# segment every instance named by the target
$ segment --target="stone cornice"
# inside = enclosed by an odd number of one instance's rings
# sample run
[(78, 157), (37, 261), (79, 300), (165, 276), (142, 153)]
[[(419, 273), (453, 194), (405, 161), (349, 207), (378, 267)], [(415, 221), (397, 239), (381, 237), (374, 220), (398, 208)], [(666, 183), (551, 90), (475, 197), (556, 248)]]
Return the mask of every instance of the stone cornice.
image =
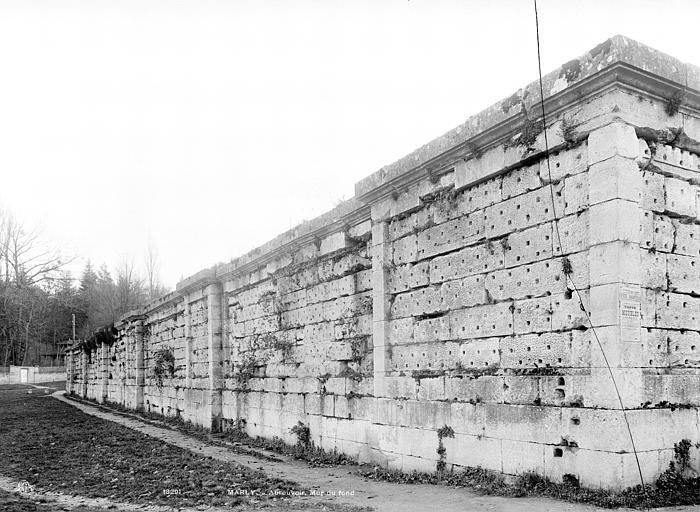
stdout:
[(211, 267), (200, 271), (176, 284), (176, 293), (183, 296), (195, 290), (197, 290), (206, 286), (217, 282), (215, 267)]
[(119, 318), (119, 320), (115, 322), (115, 327), (120, 328), (123, 324), (134, 321), (143, 319), (145, 317), (144, 308), (142, 307), (127, 312)]
[[(142, 311), (153, 311), (209, 284), (221, 282), (262, 269), (269, 263), (294, 253), (297, 249), (370, 219), (371, 205), (429, 176), (437, 176), (450, 170), (458, 160), (470, 158), (477, 151), (482, 152), (503, 143), (521, 130), (525, 118), (535, 121), (541, 118), (541, 97), (539, 81), (535, 81), (504, 100), (471, 117), (463, 124), (355, 184), (355, 196), (325, 214), (297, 226), (255, 249), (227, 263), (221, 263), (199, 272), (177, 284), (176, 292), (146, 306)], [(615, 36), (543, 77), (544, 103), (548, 118), (553, 119), (574, 104), (608, 92), (614, 88), (627, 89), (666, 99), (679, 91), (685, 94), (682, 110), (700, 112), (700, 69), (682, 62), (623, 36)], [(532, 158), (532, 152), (522, 157)]]
[(177, 303), (181, 302), (183, 299), (183, 295), (179, 291), (175, 291), (170, 293), (153, 300), (142, 308), (144, 314), (147, 315), (153, 313)]
[[(569, 62), (543, 77), (544, 102), (547, 115), (553, 117), (573, 103), (579, 102), (592, 95), (601, 93), (616, 84), (667, 98), (680, 90), (686, 93), (684, 105), (690, 109), (698, 107), (700, 84), (700, 69), (657, 51), (623, 36), (615, 36), (580, 57)], [(371, 203), (424, 177), (446, 171), (460, 158), (470, 158), (474, 153), (474, 148), (483, 151), (504, 141), (520, 129), (525, 115), (534, 120), (541, 118), (541, 97), (539, 81), (535, 81), (511, 96), (469, 118), (466, 122), (357, 183), (355, 187), (356, 196), (360, 201)]]
[(370, 219), (370, 208), (353, 198), (343, 203), (329, 212), (311, 221), (302, 224), (288, 231), (262, 246), (247, 254), (228, 263), (216, 265), (216, 277), (222, 280), (253, 271), (306, 245), (316, 243), (323, 238), (337, 232), (346, 230), (351, 227)]
[[(519, 113), (466, 140), (459, 143), (442, 153), (391, 178), (377, 174), (375, 179), (380, 181), (374, 187), (357, 196), (360, 201), (370, 204), (406, 189), (413, 184), (431, 176), (438, 176), (454, 168), (456, 160), (474, 157), (474, 148), (481, 152), (504, 143), (522, 128), (524, 113)], [(620, 62), (559, 93), (545, 99), (545, 111), (548, 119), (553, 119), (572, 105), (596, 95), (604, 94), (613, 88), (617, 87), (666, 99), (679, 90), (679, 84), (631, 66), (626, 63)], [(700, 112), (700, 94), (696, 91), (687, 90), (682, 109)], [(530, 113), (529, 118), (534, 121), (542, 120), (541, 109)], [(364, 182), (358, 182), (357, 187), (362, 189)]]

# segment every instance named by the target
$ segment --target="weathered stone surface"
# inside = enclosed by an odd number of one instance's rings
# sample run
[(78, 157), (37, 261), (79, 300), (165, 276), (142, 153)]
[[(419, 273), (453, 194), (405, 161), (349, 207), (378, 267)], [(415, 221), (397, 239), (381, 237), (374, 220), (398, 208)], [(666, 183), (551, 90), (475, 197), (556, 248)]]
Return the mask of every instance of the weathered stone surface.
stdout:
[[(215, 430), (244, 425), (247, 433), (297, 442), (290, 429), (302, 421), (317, 445), (400, 469), (433, 471), (437, 461), (437, 429), (453, 427), (456, 437), (444, 439), (446, 464), (484, 467), (515, 474), (532, 470), (558, 481), (572, 473), (585, 485), (619, 487), (638, 483), (610, 371), (629, 414), (650, 481), (666, 467), (675, 442), (685, 437), (697, 443), (700, 387), (700, 224), (698, 220), (700, 112), (690, 94), (681, 114), (668, 115), (663, 99), (681, 87), (700, 88), (700, 71), (618, 35), (543, 78), (548, 131), (539, 124), (539, 83), (535, 83), (356, 185), (356, 197), (235, 260), (206, 269), (179, 283), (176, 291), (125, 316), (118, 325), (118, 341), (83, 354), (76, 348), (71, 355), (69, 388), (79, 394), (185, 419)], [(152, 367), (160, 350), (172, 351), (175, 369), (158, 383)], [(683, 123), (685, 134), (672, 136), (669, 127)]]

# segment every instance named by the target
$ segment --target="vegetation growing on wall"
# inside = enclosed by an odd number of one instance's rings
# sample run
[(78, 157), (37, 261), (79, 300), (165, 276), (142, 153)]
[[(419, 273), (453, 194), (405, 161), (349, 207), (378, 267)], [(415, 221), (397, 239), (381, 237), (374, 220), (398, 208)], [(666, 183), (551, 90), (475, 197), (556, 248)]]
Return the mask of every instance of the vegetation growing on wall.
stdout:
[(164, 378), (169, 377), (173, 377), (175, 374), (175, 359), (173, 350), (169, 347), (162, 348), (155, 352), (154, 356), (153, 373), (158, 387), (162, 387)]
[(685, 100), (685, 93), (681, 90), (677, 90), (667, 101), (665, 108), (665, 112), (670, 116), (677, 114)]
[(255, 375), (259, 366), (264, 365), (266, 358), (260, 357), (251, 351), (246, 353), (237, 361), (233, 365), (233, 377), (242, 388), (245, 389), (248, 383)]
[(560, 130), (561, 128), (561, 134), (566, 144), (566, 148), (569, 149), (574, 147), (580, 142), (580, 138), (578, 133), (576, 129), (578, 127), (571, 118), (563, 117), (562, 120)]
[(272, 348), (280, 353), (282, 362), (289, 362), (292, 358), (294, 344), (292, 341), (273, 337)]
[(297, 444), (305, 447), (309, 446), (311, 440), (310, 427), (299, 420), (298, 423), (291, 428), (289, 431), (297, 437)]
[(679, 488), (683, 483), (686, 472), (690, 466), (690, 449), (692, 445), (691, 441), (687, 439), (683, 439), (679, 442), (674, 444), (674, 456), (669, 464), (669, 468), (661, 475), (657, 481), (657, 486), (664, 489), (671, 489)]
[(533, 148), (540, 133), (544, 132), (544, 123), (540, 120), (534, 120), (529, 118), (526, 113), (520, 132), (513, 138), (508, 141), (503, 145), (507, 148), (512, 147), (523, 146), (528, 150)]
[(451, 426), (445, 425), (437, 430), (438, 440), (438, 444), (437, 453), (439, 457), (436, 467), (438, 473), (443, 473), (446, 468), (446, 448), (444, 447), (443, 440), (445, 438), (455, 438), (454, 431)]

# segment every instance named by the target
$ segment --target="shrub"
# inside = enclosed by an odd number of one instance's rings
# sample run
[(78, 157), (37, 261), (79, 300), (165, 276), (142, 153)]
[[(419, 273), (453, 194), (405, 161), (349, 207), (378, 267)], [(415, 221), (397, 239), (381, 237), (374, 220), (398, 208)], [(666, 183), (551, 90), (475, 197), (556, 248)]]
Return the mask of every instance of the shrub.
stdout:
[(306, 425), (300, 421), (298, 421), (297, 425), (293, 426), (290, 430), (291, 433), (297, 436), (297, 445), (305, 447), (309, 446), (310, 442), (310, 429), (308, 425)]
[(154, 363), (154, 376), (158, 387), (162, 387), (164, 377), (172, 377), (175, 373), (175, 360), (172, 348), (166, 347), (155, 352)]

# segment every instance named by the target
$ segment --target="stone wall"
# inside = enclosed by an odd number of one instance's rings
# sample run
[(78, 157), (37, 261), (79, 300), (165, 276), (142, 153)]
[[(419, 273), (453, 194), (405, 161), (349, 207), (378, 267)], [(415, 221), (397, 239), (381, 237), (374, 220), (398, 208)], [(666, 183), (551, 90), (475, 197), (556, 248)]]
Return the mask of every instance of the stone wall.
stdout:
[(0, 384), (17, 384), (22, 382), (22, 370), (26, 378), (26, 383), (40, 383), (62, 381), (66, 380), (66, 376), (67, 368), (62, 366), (46, 366), (42, 367), (34, 366), (10, 366), (8, 367), (0, 367)]
[(215, 430), (244, 428), (248, 434), (297, 441), (290, 429), (301, 420), (320, 447), (403, 470), (435, 471), (439, 459), (437, 429), (450, 425), (455, 437), (443, 439), (446, 467), (480, 466), (509, 474), (535, 471), (558, 481), (570, 473), (588, 486), (615, 487), (639, 484), (639, 473), (625, 418), (626, 414), (644, 477), (649, 482), (668, 466), (674, 443), (684, 438), (699, 442), (700, 373), (700, 155), (700, 71), (619, 35), (544, 77), (546, 126), (541, 122), (539, 83), (533, 83), (439, 138), (356, 184), (356, 196), (323, 216), (299, 226), (246, 255), (202, 271), (178, 284), (177, 291), (125, 316), (117, 326), (117, 338), (91, 349), (74, 347), (68, 363), (69, 390), (80, 395), (182, 418)]

